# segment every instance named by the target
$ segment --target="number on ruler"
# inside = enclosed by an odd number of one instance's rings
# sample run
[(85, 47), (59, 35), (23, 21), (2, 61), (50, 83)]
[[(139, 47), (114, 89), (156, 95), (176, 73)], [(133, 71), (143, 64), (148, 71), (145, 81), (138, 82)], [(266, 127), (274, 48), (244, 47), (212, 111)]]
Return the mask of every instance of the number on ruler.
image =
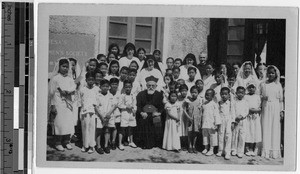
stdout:
[(9, 147), (10, 147), (9, 154), (12, 154), (13, 152), (13, 144), (10, 144)]
[(11, 94), (12, 91), (7, 89), (4, 89), (6, 93)]

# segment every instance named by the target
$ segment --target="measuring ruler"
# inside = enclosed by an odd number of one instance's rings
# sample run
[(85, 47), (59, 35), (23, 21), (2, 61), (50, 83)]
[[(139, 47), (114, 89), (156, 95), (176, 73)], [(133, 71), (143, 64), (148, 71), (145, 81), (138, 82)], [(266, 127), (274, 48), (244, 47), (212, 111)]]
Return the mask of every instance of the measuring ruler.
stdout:
[(32, 125), (32, 112), (33, 90), (31, 95), (29, 92), (33, 84), (33, 3), (28, 3), (2, 2), (2, 21), (1, 64), (1, 117), (0, 121), (1, 131), (1, 137), (0, 142), (1, 146), (0, 165), (0, 173), (8, 174), (17, 173), (27, 173), (27, 166), (31, 159), (28, 146), (32, 141), (28, 133)]
[(13, 159), (13, 145), (14, 147), (13, 138), (13, 133), (14, 131), (13, 126), (14, 98), (14, 82), (15, 46), (15, 39), (14, 35), (15, 25), (15, 3), (4, 3), (3, 1), (2, 6), (2, 51), (1, 74), (1, 82), (2, 86), (1, 93), (2, 102), (1, 113), (1, 157), (1, 163), (2, 163), (1, 167), (2, 173), (13, 173), (13, 165), (12, 167)]

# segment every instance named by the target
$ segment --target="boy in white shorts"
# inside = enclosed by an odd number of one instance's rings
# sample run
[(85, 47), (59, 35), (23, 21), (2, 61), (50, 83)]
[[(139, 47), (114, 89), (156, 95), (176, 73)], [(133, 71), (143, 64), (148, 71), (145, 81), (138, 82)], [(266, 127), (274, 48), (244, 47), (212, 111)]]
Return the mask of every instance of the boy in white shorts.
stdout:
[(123, 88), (125, 93), (121, 95), (118, 106), (120, 110), (121, 114), (121, 130), (119, 134), (119, 148), (120, 150), (124, 150), (124, 147), (122, 143), (123, 136), (127, 133), (129, 138), (129, 146), (133, 148), (135, 148), (137, 147), (133, 141), (133, 135), (132, 130), (135, 126), (136, 128), (136, 117), (135, 119), (137, 107), (136, 104), (136, 97), (135, 95), (131, 93), (132, 87), (132, 82), (128, 80), (125, 80), (123, 83)]

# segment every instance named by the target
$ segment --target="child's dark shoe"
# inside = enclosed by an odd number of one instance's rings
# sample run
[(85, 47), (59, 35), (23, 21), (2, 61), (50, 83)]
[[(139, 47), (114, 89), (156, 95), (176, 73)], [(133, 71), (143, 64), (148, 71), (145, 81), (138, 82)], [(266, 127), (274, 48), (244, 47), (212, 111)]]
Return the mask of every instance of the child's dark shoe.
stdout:
[(116, 144), (114, 143), (112, 143), (111, 148), (112, 150), (116, 150)]
[(79, 141), (79, 140), (76, 135), (72, 135), (71, 140), (72, 142), (76, 142)]
[(193, 150), (193, 153), (197, 154), (198, 152), (195, 148), (191, 149)]
[(192, 148), (188, 148), (188, 153), (193, 153), (193, 149)]
[(175, 149), (177, 150), (174, 150), (175, 153), (180, 153), (180, 149)]
[(105, 147), (104, 150), (105, 153), (109, 154), (110, 153), (110, 149), (107, 147)]
[(101, 148), (96, 148), (96, 152), (99, 154), (104, 154), (104, 150)]

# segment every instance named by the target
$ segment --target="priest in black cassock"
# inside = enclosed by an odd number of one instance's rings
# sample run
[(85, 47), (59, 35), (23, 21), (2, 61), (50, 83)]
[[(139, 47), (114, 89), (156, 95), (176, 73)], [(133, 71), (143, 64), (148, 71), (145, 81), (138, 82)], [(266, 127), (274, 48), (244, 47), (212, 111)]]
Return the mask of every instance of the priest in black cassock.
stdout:
[(138, 146), (144, 149), (150, 149), (154, 147), (162, 147), (163, 129), (161, 125), (161, 116), (164, 108), (163, 103), (163, 93), (156, 90), (158, 78), (153, 77), (155, 76), (150, 76), (145, 79), (146, 81), (146, 85), (147, 89), (140, 92), (137, 96), (137, 113), (136, 111), (137, 129), (136, 142)]

